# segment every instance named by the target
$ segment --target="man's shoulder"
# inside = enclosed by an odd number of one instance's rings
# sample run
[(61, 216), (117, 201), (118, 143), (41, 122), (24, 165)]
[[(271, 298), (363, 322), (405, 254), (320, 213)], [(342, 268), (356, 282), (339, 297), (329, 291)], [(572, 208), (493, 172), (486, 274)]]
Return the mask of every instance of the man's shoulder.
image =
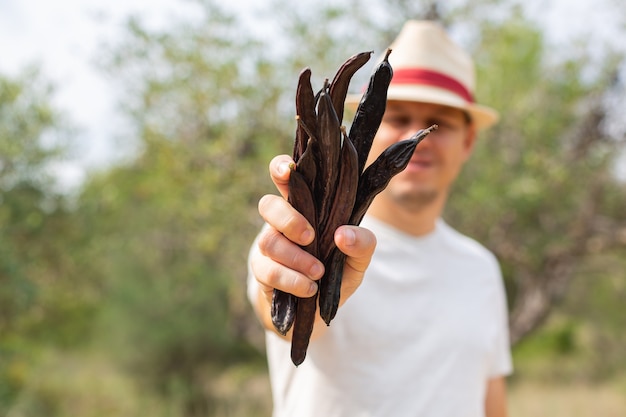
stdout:
[(491, 250), (475, 239), (459, 231), (451, 226), (443, 220), (439, 220), (437, 226), (442, 238), (449, 250), (453, 250), (458, 253), (473, 257), (480, 258), (490, 262), (497, 262), (495, 256)]

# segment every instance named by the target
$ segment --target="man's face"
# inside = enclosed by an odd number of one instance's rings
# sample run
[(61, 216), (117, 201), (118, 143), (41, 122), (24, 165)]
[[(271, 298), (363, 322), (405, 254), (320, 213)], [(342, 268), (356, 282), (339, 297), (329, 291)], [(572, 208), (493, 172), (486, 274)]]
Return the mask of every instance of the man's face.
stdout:
[(419, 130), (435, 124), (439, 126), (437, 130), (432, 132), (418, 145), (414, 154), (406, 169), (394, 177), (380, 197), (391, 204), (400, 204), (409, 209), (418, 210), (441, 196), (445, 198), (451, 185), (459, 173), (462, 166), (469, 156), (475, 139), (475, 132), (463, 111), (446, 106), (424, 103), (397, 101), (389, 101), (370, 153), (368, 163), (372, 162), (380, 153), (390, 145), (401, 140), (409, 138)]

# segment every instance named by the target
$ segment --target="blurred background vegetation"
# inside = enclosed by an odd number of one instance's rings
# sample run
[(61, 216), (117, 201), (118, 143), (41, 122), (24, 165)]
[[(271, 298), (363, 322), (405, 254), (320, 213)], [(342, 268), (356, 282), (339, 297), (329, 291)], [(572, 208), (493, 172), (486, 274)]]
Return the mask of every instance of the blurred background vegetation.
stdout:
[[(75, 194), (60, 190), (48, 168), (70, 158), (75, 131), (70, 120), (53, 105), (55, 88), (39, 70), (30, 68), (17, 78), (0, 77), (0, 416), (20, 417), (41, 416), (268, 416), (271, 410), (262, 332), (245, 298), (246, 254), (261, 223), (255, 208), (260, 195), (274, 191), (266, 175), (268, 160), (277, 153), (290, 153), (295, 125), (292, 101), (298, 72), (307, 65), (312, 68), (314, 86), (331, 75), (348, 56), (363, 50), (383, 51), (406, 18), (439, 18), (476, 58), (479, 83), (478, 100), (501, 110), (502, 122), (482, 137), (454, 192), (446, 216), (451, 223), (491, 248), (501, 261), (507, 285), (516, 371), (510, 382), (511, 415), (626, 416), (626, 179), (617, 174), (625, 163), (626, 62), (622, 51), (576, 39), (558, 51), (547, 43), (544, 29), (531, 9), (515, 1), (466, 0), (444, 5), (431, 1), (390, 1), (319, 3), (296, 7), (284, 0), (273, 1), (259, 18), (275, 33), (268, 40), (246, 26), (215, 0), (193, 0), (196, 16), (158, 31), (146, 29), (139, 16), (128, 21), (122, 41), (108, 45), (99, 63), (125, 93), (119, 105), (131, 127), (121, 139), (136, 151), (104, 170), (93, 172)], [(607, 0), (603, 5), (626, 17), (625, 4)], [(355, 76), (354, 91), (368, 78), (368, 69)]]

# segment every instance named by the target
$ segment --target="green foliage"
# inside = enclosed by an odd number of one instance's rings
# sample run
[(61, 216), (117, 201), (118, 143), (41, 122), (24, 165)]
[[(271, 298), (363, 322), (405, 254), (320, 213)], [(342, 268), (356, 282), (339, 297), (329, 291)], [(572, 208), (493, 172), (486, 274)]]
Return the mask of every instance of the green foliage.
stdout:
[(66, 243), (74, 232), (65, 197), (55, 192), (57, 188), (49, 172), (50, 163), (62, 161), (65, 141), (70, 131), (62, 115), (54, 109), (51, 103), (53, 90), (37, 71), (28, 69), (16, 79), (0, 77), (0, 227), (2, 238), (0, 242), (0, 415), (15, 401), (30, 375), (41, 352), (51, 345), (66, 347), (78, 344), (84, 339), (92, 306), (84, 294), (85, 289), (76, 287), (74, 279), (66, 277), (72, 270), (71, 254), (66, 251)]
[[(609, 60), (597, 79), (583, 82), (585, 65), (588, 61), (584, 55), (564, 62), (552, 62), (539, 28), (529, 23), (519, 10), (515, 10), (507, 20), (483, 24), (480, 44), (476, 45), (480, 91), (479, 101), (488, 103), (501, 111), (502, 119), (499, 124), (481, 137), (472, 158), (456, 187), (447, 214), (458, 227), (483, 242), (494, 251), (502, 263), (512, 312), (512, 330), (515, 341), (528, 334), (548, 316), (551, 305), (564, 297), (567, 285), (592, 256), (591, 243), (598, 239), (623, 252), (624, 246), (607, 235), (606, 231), (597, 227), (599, 221), (607, 221), (615, 228), (623, 227), (623, 216), (615, 210), (616, 204), (626, 204), (623, 186), (611, 173), (619, 143), (611, 140), (602, 130), (602, 121), (608, 116), (602, 101), (603, 94), (613, 88), (614, 63)], [(540, 306), (531, 312), (529, 304), (532, 297)]]
[(262, 358), (247, 339), (257, 324), (249, 321), (250, 309), (245, 299), (246, 251), (260, 226), (255, 204), (262, 192), (270, 189), (269, 178), (252, 173), (266, 172), (268, 159), (279, 151), (277, 144), (288, 143), (278, 121), (279, 91), (270, 77), (272, 64), (266, 61), (259, 44), (238, 34), (234, 20), (210, 4), (201, 3), (203, 19), (191, 26), (185, 24), (165, 33), (151, 33), (134, 20), (130, 22), (126, 42), (112, 58), (110, 71), (128, 76), (128, 110), (140, 144), (140, 152), (133, 161), (90, 179), (79, 201), (81, 229), (96, 237), (88, 241), (83, 250), (90, 261), (89, 272), (92, 280), (100, 285), (102, 306), (96, 327), (99, 335), (93, 342), (110, 346), (117, 360), (134, 373), (147, 388), (172, 399), (184, 393), (180, 400), (191, 413), (206, 413), (216, 406), (211, 392), (201, 389), (206, 374), (198, 369), (208, 367), (216, 372), (239, 361), (257, 363)]
[(562, 311), (582, 328), (577, 337), (581, 340), (581, 347), (588, 360), (584, 362), (583, 371), (590, 378), (594, 380), (601, 380), (610, 377), (619, 377), (621, 370), (626, 369), (626, 359), (623, 353), (626, 349), (626, 339), (622, 331), (626, 326), (626, 317), (624, 313), (623, 306), (626, 299), (626, 277), (624, 273), (626, 262), (622, 252), (608, 251), (603, 251), (594, 254), (581, 268), (573, 281), (562, 307)]

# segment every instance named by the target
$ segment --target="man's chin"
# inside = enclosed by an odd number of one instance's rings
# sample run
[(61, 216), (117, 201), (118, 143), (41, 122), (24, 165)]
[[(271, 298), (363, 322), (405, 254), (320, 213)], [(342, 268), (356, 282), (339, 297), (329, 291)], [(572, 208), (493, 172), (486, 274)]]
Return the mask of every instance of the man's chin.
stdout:
[(419, 211), (433, 204), (437, 199), (439, 194), (437, 190), (429, 189), (422, 189), (420, 190), (412, 190), (394, 194), (393, 197), (394, 201), (401, 206), (410, 211)]

